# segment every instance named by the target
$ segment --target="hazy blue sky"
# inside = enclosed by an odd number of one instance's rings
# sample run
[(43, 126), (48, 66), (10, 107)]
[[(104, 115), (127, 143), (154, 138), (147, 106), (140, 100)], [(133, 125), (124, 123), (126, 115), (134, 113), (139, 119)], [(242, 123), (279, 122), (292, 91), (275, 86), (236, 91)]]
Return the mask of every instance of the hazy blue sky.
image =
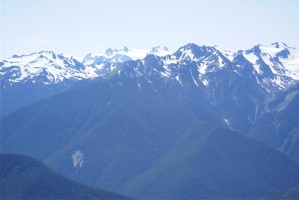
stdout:
[(52, 50), (58, 53), (67, 53), (82, 56), (90, 52), (101, 52), (108, 47), (119, 48), (125, 45), (129, 47), (149, 48), (159, 45), (166, 46), (175, 51), (181, 46), (190, 42), (200, 45), (217, 45), (222, 48), (234, 51), (240, 49), (247, 49), (257, 44), (269, 44), (280, 40), (291, 46), (299, 47), (299, 0), (175, 0), (42, 0), (1, 0), (1, 58), (9, 57), (15, 54), (24, 54), (44, 50)]

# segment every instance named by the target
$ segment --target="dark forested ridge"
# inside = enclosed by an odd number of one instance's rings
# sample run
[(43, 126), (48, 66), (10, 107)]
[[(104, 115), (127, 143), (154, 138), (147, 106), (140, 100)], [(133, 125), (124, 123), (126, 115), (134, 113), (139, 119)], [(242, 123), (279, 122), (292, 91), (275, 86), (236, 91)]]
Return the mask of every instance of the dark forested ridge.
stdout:
[(0, 198), (3, 200), (20, 199), (37, 200), (44, 199), (42, 200), (51, 199), (64, 199), (68, 200), (73, 199), (87, 199), (85, 200), (94, 199), (130, 199), (130, 198), (117, 194), (98, 189), (92, 188), (82, 184), (72, 181), (57, 174), (40, 162), (33, 159), (27, 156), (11, 154), (0, 154)]

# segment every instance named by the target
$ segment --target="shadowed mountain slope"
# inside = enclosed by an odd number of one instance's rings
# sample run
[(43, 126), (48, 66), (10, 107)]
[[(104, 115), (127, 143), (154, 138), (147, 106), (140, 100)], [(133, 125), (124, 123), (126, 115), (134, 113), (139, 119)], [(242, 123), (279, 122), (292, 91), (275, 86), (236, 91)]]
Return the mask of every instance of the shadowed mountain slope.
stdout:
[(59, 175), (51, 170), (42, 163), (27, 156), (10, 154), (0, 154), (0, 195), (1, 199), (47, 199), (131, 199), (121, 195), (87, 186), (70, 180)]

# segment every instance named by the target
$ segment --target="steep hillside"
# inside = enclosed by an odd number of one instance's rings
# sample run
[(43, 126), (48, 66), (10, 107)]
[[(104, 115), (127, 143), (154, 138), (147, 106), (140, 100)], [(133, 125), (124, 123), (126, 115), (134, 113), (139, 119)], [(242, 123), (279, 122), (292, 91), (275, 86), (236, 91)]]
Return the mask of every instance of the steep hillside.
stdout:
[(98, 189), (92, 188), (82, 184), (74, 182), (59, 175), (51, 170), (40, 162), (26, 156), (10, 154), (0, 154), (0, 193), (1, 199), (65, 199), (130, 199), (124, 196)]
[(288, 188), (299, 184), (299, 169), (298, 165), (276, 151), (248, 139), (243, 136), (223, 127), (219, 127), (219, 120), (211, 107), (202, 99), (197, 97), (192, 90), (182, 90), (174, 84), (170, 87), (166, 84), (144, 84), (141, 88), (133, 79), (109, 79), (81, 89), (60, 94), (23, 108), (2, 119), (1, 136), (1, 152), (18, 153), (24, 153), (43, 161), (53, 169), (72, 179), (94, 186), (140, 198), (253, 198), (280, 189)]
[(268, 108), (255, 122), (252, 126), (249, 136), (250, 137), (256, 140), (262, 141), (264, 143), (283, 152), (291, 158), (296, 159), (294, 160), (299, 161), (299, 96), (299, 84), (296, 85), (280, 95), (274, 100), (270, 102)]
[(298, 165), (291, 161), (281, 154), (272, 150), (265, 146), (247, 139), (236, 133), (221, 128), (211, 127), (198, 128), (193, 134), (184, 135), (174, 148), (172, 148), (160, 162), (149, 170), (132, 180), (126, 187), (127, 193), (139, 198), (146, 198), (150, 199), (154, 198), (187, 199), (254, 199), (270, 191), (274, 191), (280, 188), (287, 188), (298, 181)]

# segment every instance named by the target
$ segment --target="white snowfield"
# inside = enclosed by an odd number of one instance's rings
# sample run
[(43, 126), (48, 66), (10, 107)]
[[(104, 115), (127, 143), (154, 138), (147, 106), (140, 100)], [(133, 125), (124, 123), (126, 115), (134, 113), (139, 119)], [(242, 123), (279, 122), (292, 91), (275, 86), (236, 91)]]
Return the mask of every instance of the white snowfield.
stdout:
[(144, 49), (134, 48), (130, 49), (126, 47), (122, 49), (116, 49), (112, 50), (111, 48), (107, 49), (104, 53), (89, 53), (82, 61), (82, 63), (86, 65), (97, 64), (98, 61), (115, 62), (123, 62), (129, 60), (136, 60), (145, 58), (148, 54), (153, 54), (161, 57), (167, 55), (171, 54), (173, 53), (166, 48), (167, 47), (163, 47), (157, 46), (159, 47), (154, 47), (151, 49)]
[(83, 159), (84, 157), (82, 156), (84, 156), (82, 152), (80, 150), (76, 150), (72, 155), (73, 166), (74, 168), (78, 167), (76, 168), (81, 168), (83, 165), (83, 161), (84, 163)]
[[(254, 68), (257, 73), (261, 74), (263, 73), (260, 68), (259, 62), (262, 61), (266, 63), (270, 68), (273, 74), (278, 75), (286, 75), (294, 79), (299, 80), (299, 52), (296, 48), (288, 47), (286, 44), (282, 43), (273, 43), (275, 44), (265, 46), (261, 45), (258, 45), (258, 46), (260, 50), (260, 55), (256, 55), (253, 51), (249, 53), (243, 52), (244, 57), (253, 64)], [(287, 57), (283, 57), (285, 56), (278, 54), (285, 51), (283, 50), (288, 50), (288, 53), (286, 52)], [(275, 58), (279, 59), (276, 62)]]
[[(88, 54), (80, 63), (74, 56), (61, 54), (56, 54), (50, 51), (44, 51), (28, 55), (16, 56), (0, 61), (0, 78), (2, 83), (14, 84), (28, 81), (34, 83), (39, 82), (45, 84), (51, 84), (60, 83), (66, 80), (72, 80), (93, 79), (104, 76), (116, 70), (122, 70), (117, 68), (119, 62), (125, 62), (129, 60), (139, 60), (137, 67), (138, 69), (134, 69), (135, 77), (141, 77), (145, 72), (140, 69), (140, 65), (145, 65), (144, 58), (151, 53), (160, 59), (159, 64), (162, 65), (160, 69), (153, 67), (153, 71), (161, 77), (171, 79), (179, 82), (182, 86), (185, 84), (181, 76), (178, 72), (191, 63), (195, 65), (197, 69), (195, 70), (188, 69), (194, 83), (198, 88), (201, 85), (208, 87), (210, 81), (208, 77), (214, 73), (232, 66), (234, 67), (233, 72), (242, 77), (241, 69), (245, 67), (237, 63), (239, 57), (242, 56), (252, 65), (253, 69), (252, 73), (255, 75), (257, 81), (266, 85), (274, 85), (283, 90), (293, 83), (299, 80), (299, 50), (282, 43), (274, 43), (270, 45), (258, 45), (246, 51), (239, 51), (236, 53), (215, 47), (198, 46), (193, 44), (188, 44), (180, 48), (175, 52), (171, 52), (165, 47), (155, 47), (151, 49), (140, 49), (136, 48), (130, 49), (126, 47), (120, 50), (108, 48), (104, 53), (92, 54)], [(129, 75), (134, 78), (134, 73)]]

